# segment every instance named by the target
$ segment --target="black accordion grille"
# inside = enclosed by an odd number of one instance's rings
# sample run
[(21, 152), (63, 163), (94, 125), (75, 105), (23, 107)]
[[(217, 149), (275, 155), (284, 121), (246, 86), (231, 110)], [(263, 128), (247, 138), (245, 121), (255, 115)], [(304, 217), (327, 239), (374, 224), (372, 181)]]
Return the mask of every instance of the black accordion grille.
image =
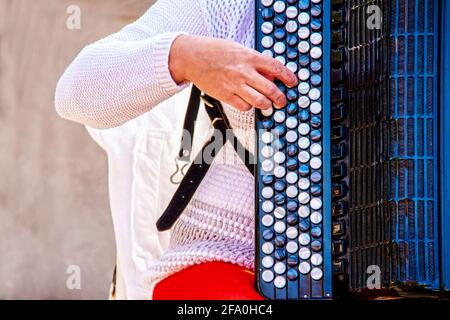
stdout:
[[(435, 200), (437, 192), (434, 177), (437, 166), (436, 133), (437, 120), (436, 101), (438, 95), (437, 88), (436, 50), (438, 38), (435, 33), (437, 18), (437, 0), (351, 0), (347, 2), (346, 22), (348, 114), (347, 118), (349, 157), (346, 161), (348, 166), (348, 216), (344, 219), (349, 227), (347, 231), (348, 286), (353, 290), (365, 289), (368, 267), (374, 265), (381, 269), (382, 283), (386, 286), (394, 282), (411, 283), (432, 287), (437, 284), (437, 210)], [(383, 18), (380, 28), (368, 28), (367, 23), (369, 6), (378, 5)]]

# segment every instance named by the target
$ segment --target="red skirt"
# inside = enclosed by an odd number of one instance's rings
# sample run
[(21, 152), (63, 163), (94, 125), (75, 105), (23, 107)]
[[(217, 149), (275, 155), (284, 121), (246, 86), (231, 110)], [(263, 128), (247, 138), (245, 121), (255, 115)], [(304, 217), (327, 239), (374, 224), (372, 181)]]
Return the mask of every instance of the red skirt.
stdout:
[(176, 273), (166, 278), (157, 284), (152, 295), (154, 300), (263, 300), (263, 297), (255, 290), (254, 279), (254, 272), (232, 264), (219, 262), (210, 262), (191, 267)]

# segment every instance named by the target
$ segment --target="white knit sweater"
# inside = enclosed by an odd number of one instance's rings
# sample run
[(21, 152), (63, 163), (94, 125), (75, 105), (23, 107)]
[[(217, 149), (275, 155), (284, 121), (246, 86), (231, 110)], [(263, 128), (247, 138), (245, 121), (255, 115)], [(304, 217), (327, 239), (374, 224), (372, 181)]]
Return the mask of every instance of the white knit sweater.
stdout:
[[(176, 85), (170, 75), (168, 67), (168, 58), (171, 45), (175, 38), (184, 33), (230, 39), (249, 47), (254, 46), (254, 0), (159, 0), (145, 15), (119, 32), (84, 48), (68, 68), (58, 83), (55, 100), (57, 112), (63, 117), (95, 128), (108, 128), (120, 125), (148, 111), (154, 106), (178, 92), (185, 87)], [(170, 247), (164, 256), (151, 267), (148, 282), (153, 283), (188, 266), (208, 261), (223, 261), (237, 264), (252, 269), (254, 260), (254, 185), (253, 178), (228, 144), (219, 154), (191, 202), (173, 229)], [(246, 147), (251, 149), (254, 116), (253, 111), (243, 113), (225, 105), (225, 110), (233, 127), (241, 129), (236, 134)]]

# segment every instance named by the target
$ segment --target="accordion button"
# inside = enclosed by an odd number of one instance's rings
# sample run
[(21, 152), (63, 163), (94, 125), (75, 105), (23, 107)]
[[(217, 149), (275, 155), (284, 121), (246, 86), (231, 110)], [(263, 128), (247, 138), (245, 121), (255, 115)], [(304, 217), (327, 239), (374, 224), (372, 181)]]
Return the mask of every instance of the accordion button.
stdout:
[(321, 117), (317, 116), (314, 116), (312, 117), (310, 122), (312, 127), (316, 129), (320, 128), (322, 123)]
[(323, 273), (321, 269), (317, 268), (313, 268), (311, 271), (311, 278), (316, 281), (321, 280), (323, 276)]
[(299, 219), (297, 214), (295, 213), (291, 213), (293, 214), (289, 214), (287, 218), (287, 224), (290, 226), (294, 226), (298, 223), (298, 219)]
[(298, 257), (296, 256), (298, 255), (290, 255), (289, 257), (288, 255), (287, 262), (288, 266), (292, 267), (296, 267), (298, 265), (299, 261)]
[(280, 274), (280, 275), (285, 273), (286, 271), (286, 265), (282, 262), (277, 262), (274, 267), (274, 269), (275, 273)]
[(317, 142), (321, 141), (321, 139), (322, 135), (320, 130), (314, 130), (310, 132), (312, 133), (311, 134), (310, 137), (313, 142)]
[(286, 137), (287, 142), (292, 143), (296, 142), (298, 137), (297, 133), (295, 131), (291, 130), (287, 132)]
[(286, 161), (286, 157), (285, 153), (281, 152), (276, 152), (274, 156), (274, 160), (277, 164), (281, 164), (285, 162)]
[(300, 93), (301, 94), (305, 95), (309, 93), (310, 89), (310, 87), (309, 83), (305, 82), (301, 82), (298, 87), (298, 89)]
[(286, 173), (286, 169), (284, 167), (278, 166), (274, 169), (274, 173), (275, 177), (279, 178), (280, 179), (284, 177)]
[[(289, 101), (292, 102), (297, 100), (298, 96), (297, 91), (293, 89), (288, 89), (286, 96)], [(295, 68), (297, 68), (296, 64), (291, 62), (287, 64), (295, 64)]]
[(277, 150), (282, 150), (286, 147), (286, 143), (284, 139), (278, 139), (274, 141), (272, 145), (273, 145), (273, 147)]
[(320, 224), (322, 221), (322, 214), (316, 211), (311, 214), (310, 219), (313, 224)]
[(262, 5), (266, 7), (269, 7), (273, 4), (274, 0), (261, 0)]
[(262, 53), (262, 55), (272, 58), (274, 57), (272, 56), (274, 56), (272, 51), (270, 50), (264, 50)]
[(313, 5), (315, 6), (312, 6), (311, 11), (311, 15), (314, 17), (318, 17), (322, 14), (322, 10), (321, 6), (317, 5)]
[(289, 33), (293, 33), (297, 32), (298, 28), (298, 25), (296, 21), (292, 20), (291, 20), (287, 22), (285, 27), (287, 32)]
[(299, 79), (303, 81), (307, 81), (310, 77), (310, 71), (307, 69), (303, 68), (302, 70), (301, 68), (298, 74)]
[(286, 10), (286, 16), (290, 19), (296, 19), (298, 15), (298, 9), (294, 6), (289, 6)]
[(274, 277), (274, 273), (272, 271), (268, 270), (267, 270), (262, 273), (262, 277), (263, 281), (268, 283), (273, 281)]
[(287, 252), (293, 254), (298, 252), (298, 246), (296, 242), (292, 241), (291, 241), (287, 243), (286, 248)]
[(262, 121), (262, 125), (263, 129), (266, 129), (267, 130), (272, 128), (274, 124), (274, 121), (273, 120), (269, 118), (270, 119), (266, 119)]
[(310, 159), (310, 154), (306, 151), (302, 151), (301, 153), (300, 151), (298, 158), (301, 163), (307, 163)]
[(322, 146), (320, 144), (316, 143), (315, 143), (311, 145), (310, 150), (311, 154), (315, 156), (319, 156), (322, 152)]
[(298, 53), (297, 49), (293, 50), (295, 49), (288, 49), (287, 54), (287, 58), (290, 60), (296, 60), (298, 57)]
[[(297, 63), (291, 61), (286, 64), (286, 68), (290, 70), (292, 73), (296, 73), (298, 69), (298, 67)], [(287, 96), (289, 101), (295, 101), (297, 98), (297, 93), (294, 90), (288, 90), (288, 95), (290, 91), (293, 91), (294, 91), (293, 93), (291, 92), (291, 95), (289, 96)]]
[(316, 74), (312, 75), (310, 80), (312, 85), (317, 86), (318, 86), (322, 83), (322, 79), (320, 75)]
[(274, 264), (274, 260), (271, 256), (267, 256), (262, 259), (262, 264), (264, 268), (268, 269), (272, 268), (272, 267)]
[(311, 249), (316, 252), (320, 251), (322, 248), (322, 244), (319, 240), (315, 240), (313, 241), (312, 241), (311, 245)]
[(276, 237), (274, 241), (276, 247), (284, 247), (284, 246), (286, 243), (286, 237), (283, 235), (280, 235), (276, 236)]
[(304, 262), (300, 263), (299, 267), (299, 271), (301, 274), (305, 274), (305, 275), (309, 273), (311, 269), (311, 267), (309, 263), (307, 262)]
[(272, 175), (263, 175), (262, 177), (262, 181), (265, 185), (269, 185), (273, 183), (274, 181), (274, 176)]
[(318, 19), (314, 19), (312, 20), (310, 25), (312, 30), (315, 31), (319, 31), (322, 27), (322, 22)]
[(310, 50), (310, 54), (313, 59), (319, 59), (321, 58), (323, 53), (321, 48), (319, 47), (314, 47)]
[[(301, 55), (299, 59), (299, 65), (303, 67), (308, 67), (310, 63), (310, 57), (307, 55)], [(306, 71), (303, 71), (305, 77), (309, 78), (309, 69), (307, 74)]]
[(317, 238), (321, 237), (322, 233), (322, 229), (319, 227), (313, 227), (311, 230), (311, 235), (316, 238)]
[(311, 113), (316, 114), (316, 115), (321, 113), (322, 111), (322, 105), (318, 102), (313, 102), (310, 107), (310, 109)]
[(299, 171), (300, 176), (305, 177), (309, 175), (310, 171), (310, 167), (307, 165), (305, 164), (300, 166)]
[(282, 207), (277, 207), (274, 212), (274, 216), (278, 219), (282, 219), (284, 218), (286, 214), (286, 210)]
[(314, 33), (312, 34), (311, 35), (310, 40), (313, 45), (320, 45), (322, 43), (323, 39), (321, 34), (319, 33)]
[(272, 230), (268, 229), (263, 232), (263, 239), (266, 241), (271, 241), (274, 237), (274, 232)]
[(299, 185), (298, 183), (300, 189), (304, 191), (309, 189), (310, 187), (310, 183), (309, 179), (303, 178), (301, 180), (300, 178)]
[(298, 107), (297, 103), (289, 103), (287, 107), (287, 113), (290, 115), (295, 115), (298, 111)]
[(298, 126), (298, 122), (296, 118), (294, 117), (288, 117), (286, 121), (286, 124), (287, 128), (292, 129), (296, 128)]
[(266, 144), (270, 144), (273, 140), (273, 134), (270, 132), (267, 131), (262, 133), (261, 138), (262, 142)]
[(274, 42), (273, 38), (269, 36), (266, 36), (262, 38), (261, 43), (264, 48), (268, 49), (272, 47), (274, 43)]
[(284, 26), (286, 23), (286, 17), (283, 15), (279, 15), (275, 16), (275, 17), (273, 21), (275, 25), (276, 26), (280, 28), (284, 27)]
[(269, 255), (273, 253), (274, 249), (274, 248), (273, 244), (269, 242), (265, 242), (262, 246), (262, 251), (264, 254)]
[(265, 187), (263, 188), (261, 193), (264, 198), (268, 199), (272, 198), (274, 194), (274, 190), (270, 187)]
[(291, 171), (295, 171), (298, 167), (298, 160), (294, 158), (290, 158), (290, 160), (289, 158), (286, 164), (286, 168)]
[(262, 18), (267, 21), (270, 20), (272, 20), (274, 16), (274, 12), (272, 8), (265, 8), (262, 12)]
[(310, 224), (309, 220), (305, 219), (302, 219), (299, 224), (299, 227), (300, 231), (305, 232), (307, 232), (310, 228)]
[(262, 170), (266, 172), (272, 172), (274, 168), (274, 165), (272, 161), (270, 160), (264, 160), (262, 163)]
[(313, 61), (310, 66), (312, 71), (315, 72), (319, 72), (322, 68), (322, 66), (320, 62), (318, 61)]
[(310, 4), (310, 0), (299, 0), (299, 4), (298, 5), (301, 10), (305, 10), (309, 8)]
[[(298, 193), (298, 190), (296, 186), (289, 186), (286, 191), (286, 193), (287, 197), (292, 199), (293, 198), (297, 197)], [(294, 210), (290, 210), (288, 211), (292, 211)], [(297, 208), (293, 209), (296, 210), (296, 209)]]
[(265, 22), (261, 25), (261, 31), (265, 34), (267, 35), (272, 33), (274, 29), (274, 27), (272, 23), (267, 21)]
[(316, 253), (311, 256), (311, 264), (315, 266), (320, 266), (323, 262), (323, 258), (321, 254)]
[(305, 25), (309, 23), (310, 21), (310, 16), (307, 12), (303, 12), (299, 14), (298, 19), (298, 20), (301, 25)]
[(293, 212), (297, 211), (299, 205), (297, 201), (295, 200), (289, 200), (287, 204), (287, 208), (289, 212)]
[(265, 110), (261, 110), (261, 114), (266, 117), (270, 117), (273, 113), (274, 111), (272, 107), (270, 108)]
[(273, 225), (274, 221), (273, 217), (269, 214), (267, 214), (262, 217), (262, 223), (265, 227), (269, 227)]
[(282, 181), (276, 181), (274, 185), (274, 189), (278, 192), (283, 192), (286, 188), (286, 183)]
[(310, 235), (306, 233), (302, 233), (299, 238), (299, 241), (300, 245), (304, 246), (309, 245), (309, 244), (311, 240)]
[(267, 213), (271, 213), (273, 211), (274, 207), (273, 203), (270, 201), (264, 201), (262, 205), (262, 208), (263, 212)]
[(305, 40), (309, 38), (310, 36), (310, 31), (308, 27), (301, 27), (300, 29), (299, 27), (298, 33), (298, 37), (299, 35), (300, 39)]
[(314, 210), (320, 210), (322, 207), (322, 200), (319, 198), (313, 198), (311, 201), (311, 208)]
[[(285, 60), (284, 56), (278, 55), (280, 56), (277, 56), (274, 58), (282, 64), (285, 65), (286, 63), (286, 58)], [(283, 89), (282, 91), (284, 91)]]
[(321, 97), (321, 93), (319, 89), (315, 88), (314, 88), (309, 91), (309, 98), (312, 100), (317, 100)]
[(279, 289), (283, 289), (286, 285), (286, 281), (284, 277), (280, 276), (279, 276), (275, 278), (274, 282), (274, 286)]
[(303, 218), (307, 218), (310, 214), (310, 210), (309, 207), (305, 206), (301, 206), (303, 207), (300, 207), (299, 212), (299, 216)]
[(320, 158), (316, 157), (315, 157), (310, 160), (310, 165), (312, 169), (317, 170), (321, 168), (322, 166), (322, 160)]
[(299, 133), (304, 136), (309, 134), (310, 132), (310, 127), (309, 125), (305, 123), (301, 123), (298, 128)]
[(299, 119), (303, 122), (305, 122), (309, 120), (310, 116), (309, 111), (304, 109), (302, 109), (299, 114)]
[(275, 204), (279, 206), (281, 206), (285, 204), (286, 200), (285, 196), (281, 194), (277, 194), (274, 199)]
[(272, 157), (274, 153), (274, 151), (272, 147), (268, 145), (267, 145), (262, 148), (261, 153), (263, 157), (268, 158)]
[(278, 13), (283, 13), (286, 9), (286, 3), (283, 1), (276, 1), (273, 6), (275, 12)]
[(274, 135), (277, 135), (275, 136), (280, 137), (284, 135), (286, 131), (286, 127), (282, 124), (280, 124), (276, 126), (275, 127), (273, 130)]
[(286, 31), (283, 29), (277, 29), (274, 34), (274, 38), (277, 40), (283, 40), (286, 36)]
[(322, 177), (321, 173), (316, 171), (311, 174), (311, 181), (314, 183), (319, 183), (321, 181)]
[(290, 269), (287, 273), (287, 277), (290, 281), (294, 281), (297, 280), (298, 276), (298, 272), (294, 269)]
[(309, 52), (310, 48), (310, 44), (306, 41), (302, 41), (298, 44), (298, 48), (299, 52), (305, 54)]
[(284, 249), (278, 248), (280, 249), (276, 249), (274, 255), (275, 259), (279, 261), (284, 260), (286, 256), (286, 250)]
[(304, 247), (300, 249), (299, 254), (300, 259), (305, 260), (309, 259), (311, 255), (311, 251), (308, 248)]
[(298, 175), (294, 172), (289, 172), (286, 176), (286, 181), (290, 184), (295, 184), (298, 180)]
[(311, 195), (315, 197), (318, 197), (322, 195), (322, 189), (321, 185), (315, 184), (313, 186), (312, 184), (311, 191)]
[(293, 240), (291, 239), (296, 239), (298, 236), (298, 232), (297, 228), (293, 227), (289, 227), (286, 232), (286, 235), (289, 239)]

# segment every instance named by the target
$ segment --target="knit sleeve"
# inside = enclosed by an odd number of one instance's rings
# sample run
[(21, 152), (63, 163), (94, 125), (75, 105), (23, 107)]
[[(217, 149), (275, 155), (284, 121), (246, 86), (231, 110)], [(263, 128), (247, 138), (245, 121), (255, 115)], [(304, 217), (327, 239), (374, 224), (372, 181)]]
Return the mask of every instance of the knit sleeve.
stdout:
[(118, 126), (148, 111), (153, 107), (181, 90), (185, 85), (177, 85), (173, 80), (169, 72), (168, 59), (172, 42), (181, 34), (209, 35), (207, 23), (202, 13), (203, 0), (159, 0), (140, 18), (117, 33), (90, 45), (84, 48), (66, 70), (58, 82), (55, 95), (55, 106), (59, 116), (96, 128), (109, 128)]

